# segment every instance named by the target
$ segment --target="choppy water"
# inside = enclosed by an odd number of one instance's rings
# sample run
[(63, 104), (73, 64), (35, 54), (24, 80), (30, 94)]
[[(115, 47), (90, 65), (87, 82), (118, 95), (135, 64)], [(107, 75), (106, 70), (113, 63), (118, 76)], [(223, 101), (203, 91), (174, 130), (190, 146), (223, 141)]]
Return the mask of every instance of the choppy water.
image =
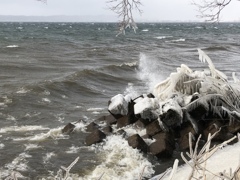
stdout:
[[(120, 179), (138, 179), (144, 168), (143, 176), (148, 178), (164, 170), (166, 166), (155, 160), (150, 160), (136, 150), (128, 147), (126, 141), (117, 136), (109, 136), (106, 143), (90, 147), (84, 145), (86, 134), (84, 130), (85, 125), (102, 115), (107, 114), (107, 102), (113, 96), (120, 93), (129, 94), (136, 96), (143, 93), (150, 92), (155, 84), (163, 80), (181, 64), (186, 64), (193, 69), (206, 68), (207, 64), (201, 64), (198, 60), (197, 48), (203, 49), (211, 58), (218, 69), (230, 76), (232, 71), (238, 73), (240, 69), (240, 24), (218, 24), (220, 25), (187, 23), (139, 24), (139, 29), (137, 33), (127, 32), (126, 36), (117, 36), (117, 24), (77, 23), (0, 23), (0, 176), (3, 180), (14, 170), (31, 179), (38, 179), (56, 176), (60, 166), (68, 166), (78, 155), (80, 159), (71, 171), (80, 179), (97, 179), (104, 173), (103, 179)], [(84, 121), (77, 124), (76, 132), (69, 136), (61, 134), (61, 128), (70, 122), (77, 122), (79, 119)], [(127, 129), (130, 134), (135, 129)]]

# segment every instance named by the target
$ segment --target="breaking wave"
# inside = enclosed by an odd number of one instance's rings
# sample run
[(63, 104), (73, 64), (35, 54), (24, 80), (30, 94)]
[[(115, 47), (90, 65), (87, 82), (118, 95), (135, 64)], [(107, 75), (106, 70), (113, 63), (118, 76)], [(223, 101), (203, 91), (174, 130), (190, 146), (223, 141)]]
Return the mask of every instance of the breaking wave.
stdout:
[(101, 159), (102, 159), (102, 163), (95, 168), (89, 175), (83, 178), (90, 179), (100, 178), (101, 174), (104, 180), (121, 179), (127, 179), (136, 180), (140, 178), (142, 173), (142, 178), (150, 178), (153, 173), (154, 173), (153, 166), (138, 150), (134, 149), (128, 145), (127, 141), (120, 136), (109, 136), (106, 140), (105, 144), (101, 147), (98, 153)]

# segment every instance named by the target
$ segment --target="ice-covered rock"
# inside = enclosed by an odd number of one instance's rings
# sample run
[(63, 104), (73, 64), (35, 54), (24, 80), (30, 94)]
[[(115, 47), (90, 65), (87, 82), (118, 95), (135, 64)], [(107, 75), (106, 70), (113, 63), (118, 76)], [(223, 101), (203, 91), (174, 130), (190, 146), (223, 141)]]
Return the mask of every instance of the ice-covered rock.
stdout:
[(134, 111), (136, 115), (140, 115), (143, 119), (153, 120), (158, 119), (158, 118), (160, 114), (160, 107), (158, 99), (154, 98), (144, 97), (143, 98), (139, 98), (134, 106)]
[(108, 109), (111, 114), (118, 115), (127, 115), (128, 111), (128, 103), (130, 100), (131, 99), (127, 96), (121, 95), (123, 94), (119, 94), (111, 98), (111, 101), (110, 99)]

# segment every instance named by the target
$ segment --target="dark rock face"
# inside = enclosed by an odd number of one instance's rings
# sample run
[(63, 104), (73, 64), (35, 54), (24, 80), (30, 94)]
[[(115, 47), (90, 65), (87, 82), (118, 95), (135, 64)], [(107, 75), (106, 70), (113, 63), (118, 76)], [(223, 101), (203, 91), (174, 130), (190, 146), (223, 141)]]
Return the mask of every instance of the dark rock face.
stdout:
[(234, 122), (231, 122), (227, 128), (228, 131), (233, 134), (238, 134), (236, 133), (240, 132), (240, 122), (236, 120), (232, 121)]
[(128, 114), (127, 114), (129, 121), (131, 124), (137, 121), (138, 120), (136, 116), (135, 115), (134, 110), (134, 106), (135, 102), (131, 100), (128, 104)]
[[(120, 135), (128, 141), (129, 146), (136, 148), (145, 153), (148, 153), (159, 158), (166, 158), (171, 157), (174, 150), (189, 150), (189, 132), (191, 135), (192, 144), (194, 148), (198, 135), (202, 134), (206, 141), (209, 133), (213, 134), (221, 130), (213, 140), (218, 141), (226, 140), (237, 134), (240, 130), (240, 122), (236, 120), (231, 124), (229, 125), (231, 113), (226, 116), (219, 115), (212, 110), (214, 103), (209, 101), (214, 100), (215, 103), (215, 98), (221, 98), (221, 96), (209, 96), (211, 100), (201, 99), (198, 93), (196, 97), (192, 96), (185, 100), (175, 96), (162, 104), (156, 100), (152, 94), (148, 94), (146, 100), (146, 95), (143, 95), (137, 98), (144, 98), (133, 101), (128, 99), (124, 101), (125, 105), (120, 103), (117, 109), (113, 108), (113, 112), (119, 112), (122, 114), (110, 114), (99, 118), (95, 121), (86, 126), (87, 131), (91, 133), (85, 138), (86, 145), (90, 145), (102, 142), (106, 135), (112, 135), (110, 134)], [(132, 128), (141, 128), (141, 130), (146, 130), (146, 134), (141, 137), (138, 133), (129, 137), (128, 132), (123, 130), (127, 126), (132, 126)], [(62, 131), (68, 133), (72, 132), (75, 126), (69, 123)], [(154, 139), (154, 142), (148, 146), (143, 139)], [(219, 103), (217, 108), (221, 108), (221, 104), (224, 100), (220, 99)], [(140, 114), (135, 114), (134, 110), (138, 112)], [(119, 128), (118, 132), (115, 128)]]
[(119, 119), (120, 118), (124, 116), (120, 114), (114, 114), (109, 111), (109, 112), (115, 119)]
[(170, 134), (162, 132), (154, 136), (154, 139), (156, 139), (156, 141), (152, 143), (149, 147), (149, 153), (157, 157), (158, 158), (167, 158), (171, 157), (174, 149), (174, 144), (173, 146), (174, 141)]
[(97, 119), (96, 121), (105, 122), (106, 122), (107, 125), (112, 125), (117, 123), (117, 120), (113, 115), (109, 114), (110, 115), (103, 116)]
[[(189, 114), (193, 117), (199, 120), (202, 120), (204, 117), (208, 112), (208, 106), (207, 108), (204, 104), (198, 103), (198, 104), (194, 109), (188, 110)], [(196, 99), (195, 103), (197, 101)]]
[(148, 96), (146, 97), (151, 98), (155, 98), (155, 96), (151, 93), (150, 93), (146, 95)]
[(158, 133), (162, 131), (163, 131), (160, 126), (158, 120), (155, 120), (155, 121), (146, 126), (146, 132), (149, 136), (153, 136)]
[(151, 137), (147, 134), (144, 135), (140, 137), (144, 138), (142, 139), (150, 139)]
[(103, 141), (104, 138), (106, 138), (106, 136), (103, 132), (99, 130), (96, 130), (94, 131), (86, 137), (86, 138), (85, 142), (87, 146), (91, 146), (90, 145), (98, 143)]
[(140, 116), (138, 120), (142, 122), (145, 126), (151, 123), (151, 122), (153, 122), (148, 119), (142, 119)]
[(90, 124), (86, 126), (86, 131), (88, 132), (92, 132), (98, 129), (99, 127), (95, 122), (91, 122)]
[(102, 131), (107, 135), (111, 134), (113, 130), (111, 126), (107, 126), (103, 128)]
[(172, 109), (169, 109), (168, 111), (161, 116), (161, 120), (168, 126), (170, 127), (173, 126), (178, 125), (182, 122), (182, 118), (180, 114), (176, 111)]
[(141, 120), (137, 120), (134, 124), (135, 127), (140, 128), (144, 128), (145, 126), (145, 125)]
[[(180, 129), (180, 138), (178, 140), (178, 145), (180, 150), (185, 150), (189, 149), (189, 134), (190, 132), (193, 136), (194, 138), (197, 134), (194, 129), (190, 123), (186, 123), (183, 128)], [(195, 140), (194, 142), (192, 138), (192, 143), (194, 147), (194, 144)]]
[(137, 134), (131, 136), (127, 139), (129, 146), (130, 146), (134, 148), (136, 148), (140, 150), (141, 150), (141, 151), (146, 153), (148, 149), (148, 147), (144, 140)]
[(218, 132), (214, 138), (213, 139), (213, 140), (220, 141), (224, 141), (229, 139), (233, 137), (234, 135), (235, 134), (229, 131), (230, 126), (226, 126), (223, 121), (214, 120), (216, 121), (211, 121), (206, 127), (203, 132), (204, 138), (207, 139), (209, 133), (213, 134), (217, 132)]
[(117, 119), (117, 128), (121, 128), (126, 126), (132, 123), (130, 121), (128, 117), (129, 116), (124, 115), (126, 116), (122, 116), (121, 118)]
[(68, 134), (72, 132), (73, 132), (73, 131), (75, 127), (76, 126), (71, 123), (68, 123), (62, 130), (63, 135), (64, 134)]

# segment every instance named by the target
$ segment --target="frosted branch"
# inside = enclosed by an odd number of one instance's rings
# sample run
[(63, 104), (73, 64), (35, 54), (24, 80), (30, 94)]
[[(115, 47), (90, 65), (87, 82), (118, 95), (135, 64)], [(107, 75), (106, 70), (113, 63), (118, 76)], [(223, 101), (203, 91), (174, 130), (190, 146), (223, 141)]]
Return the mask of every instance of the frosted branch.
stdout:
[(209, 22), (219, 22), (220, 19), (220, 15), (224, 8), (231, 3), (232, 0), (202, 0), (197, 2), (194, 0), (193, 0), (193, 4), (197, 7), (200, 14), (199, 17), (204, 19)]
[(119, 34), (118, 32), (117, 36), (121, 34), (125, 34), (125, 29), (128, 28), (132, 28), (136, 33), (137, 27), (133, 15), (133, 10), (137, 10), (141, 15), (142, 11), (140, 8), (141, 4), (141, 0), (110, 0), (106, 2), (110, 4), (111, 4), (110, 9), (111, 10), (116, 13), (121, 20), (119, 24), (120, 25), (119, 30)]

